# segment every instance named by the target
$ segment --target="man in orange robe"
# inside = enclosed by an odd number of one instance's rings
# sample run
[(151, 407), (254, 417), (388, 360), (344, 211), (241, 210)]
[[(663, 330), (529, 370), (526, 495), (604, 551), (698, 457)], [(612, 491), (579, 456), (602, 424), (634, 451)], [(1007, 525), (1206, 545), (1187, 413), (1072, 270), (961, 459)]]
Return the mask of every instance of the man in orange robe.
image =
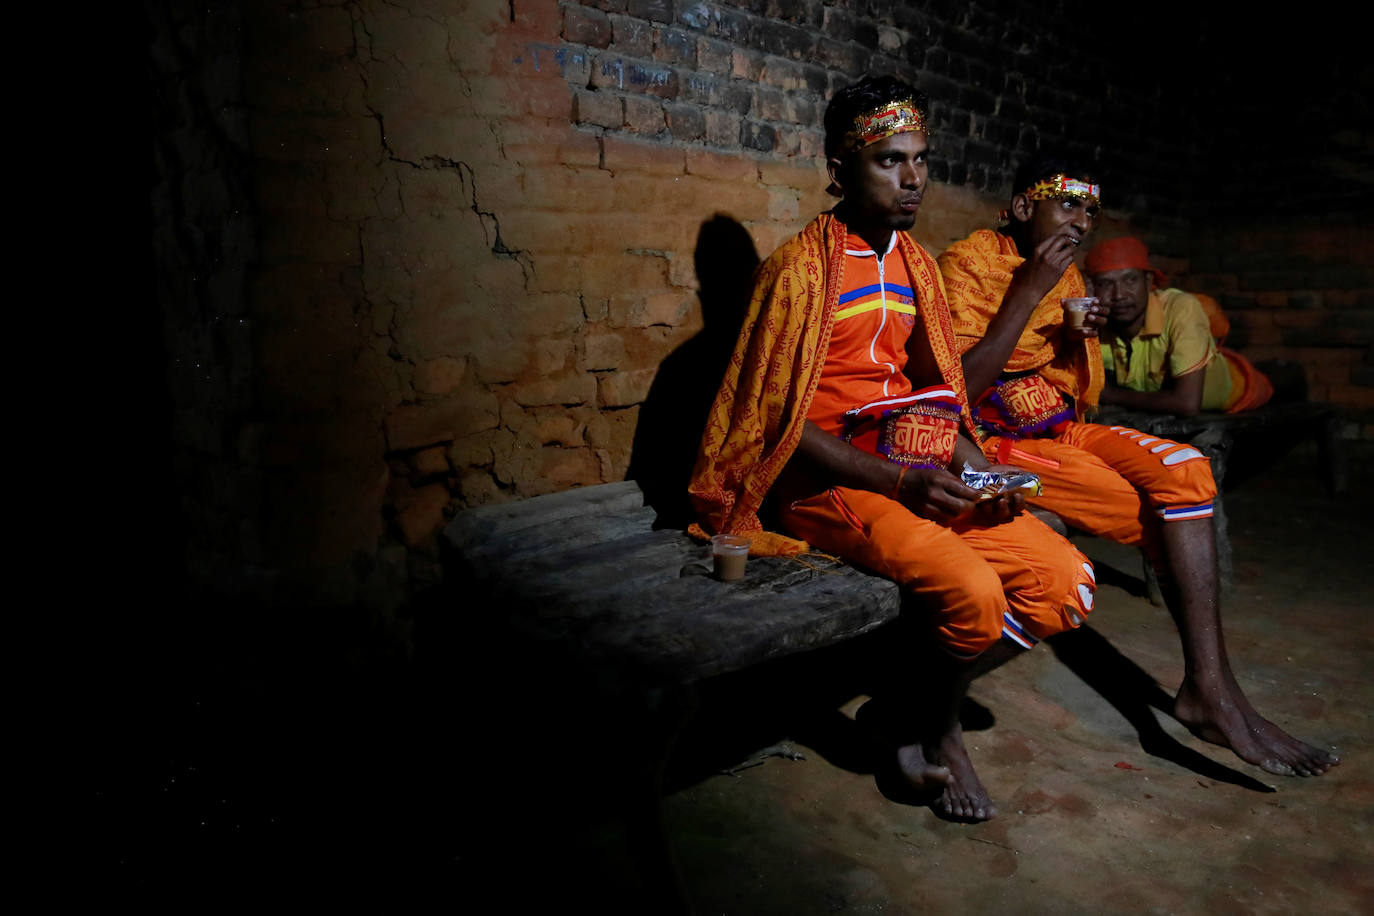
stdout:
[[(927, 182), (925, 97), (897, 79), (867, 79), (836, 94), (826, 112), (826, 145), (832, 192), (843, 200), (832, 212), (821, 214), (761, 265), (741, 336), (710, 415), (690, 487), (702, 532), (750, 535), (756, 555), (797, 553), (809, 543), (895, 580), (921, 605), (940, 650), (929, 661), (912, 665), (927, 678), (916, 703), (901, 710), (892, 735), (895, 765), (914, 788), (931, 794), (936, 812), (955, 819), (983, 820), (996, 813), (965, 752), (957, 713), (970, 681), (1048, 636), (1078, 624), (1093, 606), (1092, 566), (1069, 544), (1033, 517), (1020, 514), (1024, 495), (982, 499), (955, 475), (965, 466), (990, 467), (972, 438), (958, 349), (937, 265), (905, 232), (914, 222)], [(780, 532), (764, 530), (758, 513), (767, 495), (777, 504)]]
[(1027, 466), (1041, 475), (1045, 491), (1037, 503), (1059, 515), (1072, 527), (1126, 544), (1144, 546), (1158, 569), (1166, 600), (1181, 634), (1186, 672), (1174, 704), (1174, 716), (1199, 737), (1231, 748), (1243, 759), (1275, 774), (1320, 775), (1338, 762), (1337, 757), (1291, 737), (1253, 709), (1234, 678), (1222, 640), (1211, 504), (1216, 492), (1208, 461), (1196, 448), (1129, 429), (1079, 422), (1098, 401), (1105, 377), (1096, 331), (1107, 323), (1102, 308), (1094, 306), (1085, 329), (1066, 326), (1061, 299), (1084, 297), (1084, 282), (1072, 258), (1093, 227), (1099, 206), (1099, 186), (1079, 168), (1049, 155), (1025, 164), (1017, 175), (1005, 232), (982, 230), (948, 248), (939, 258), (984, 453), (994, 460)]

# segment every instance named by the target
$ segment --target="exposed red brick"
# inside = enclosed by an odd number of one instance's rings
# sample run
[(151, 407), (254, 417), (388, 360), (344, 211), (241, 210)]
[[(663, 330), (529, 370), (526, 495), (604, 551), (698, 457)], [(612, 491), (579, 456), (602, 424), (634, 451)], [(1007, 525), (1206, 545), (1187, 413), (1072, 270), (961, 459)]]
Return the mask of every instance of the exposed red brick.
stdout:
[(552, 36), (559, 34), (559, 27), (561, 23), (561, 12), (557, 0), (508, 0), (510, 7), (510, 26), (513, 32), (526, 35), (535, 40), (547, 40)]
[(702, 71), (719, 74), (727, 74), (731, 71), (733, 58), (731, 46), (727, 43), (702, 37), (698, 39), (697, 50), (697, 68)]
[(739, 48), (735, 48), (732, 53), (731, 77), (757, 82), (763, 70), (763, 56), (757, 53)]
[(611, 17), (613, 33), (613, 52), (633, 58), (650, 58), (653, 52), (653, 27), (647, 22), (630, 17), (617, 15)]
[(606, 14), (598, 10), (579, 5), (571, 5), (564, 6), (564, 17), (562, 35), (565, 40), (598, 48), (605, 48), (610, 44), (612, 37), (611, 23)]
[(624, 126), (633, 132), (651, 135), (656, 135), (665, 129), (665, 117), (662, 103), (656, 99), (649, 97), (626, 96), (624, 108)]
[(676, 140), (691, 141), (704, 139), (706, 132), (705, 112), (698, 106), (669, 102), (665, 107), (668, 128)]
[(708, 109), (705, 114), (706, 136), (707, 142), (717, 146), (727, 147), (739, 145), (741, 117), (733, 112)]
[(572, 117), (577, 123), (595, 125), (605, 127), (620, 127), (624, 119), (622, 98), (610, 92), (577, 89), (572, 92)]

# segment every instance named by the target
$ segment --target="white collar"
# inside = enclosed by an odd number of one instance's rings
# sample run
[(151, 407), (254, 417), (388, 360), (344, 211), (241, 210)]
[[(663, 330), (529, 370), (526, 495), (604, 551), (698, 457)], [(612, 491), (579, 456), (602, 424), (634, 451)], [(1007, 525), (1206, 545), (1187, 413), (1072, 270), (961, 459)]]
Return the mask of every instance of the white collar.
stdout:
[[(876, 251), (869, 249), (850, 249), (846, 248), (846, 254), (859, 257), (877, 256)], [(889, 244), (883, 254), (883, 258), (890, 254), (897, 244), (897, 232), (894, 230), (891, 234)]]

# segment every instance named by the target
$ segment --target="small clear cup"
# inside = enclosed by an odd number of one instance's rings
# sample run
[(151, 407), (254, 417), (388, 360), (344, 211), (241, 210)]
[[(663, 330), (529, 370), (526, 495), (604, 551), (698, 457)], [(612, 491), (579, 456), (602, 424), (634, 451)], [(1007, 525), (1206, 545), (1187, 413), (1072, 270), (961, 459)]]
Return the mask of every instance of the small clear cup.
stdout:
[(721, 581), (734, 581), (744, 577), (751, 539), (743, 536), (723, 534), (711, 536), (714, 576)]
[(1061, 305), (1064, 309), (1065, 321), (1070, 328), (1081, 329), (1085, 327), (1085, 322), (1091, 307), (1100, 301), (1098, 297), (1072, 297), (1061, 299)]

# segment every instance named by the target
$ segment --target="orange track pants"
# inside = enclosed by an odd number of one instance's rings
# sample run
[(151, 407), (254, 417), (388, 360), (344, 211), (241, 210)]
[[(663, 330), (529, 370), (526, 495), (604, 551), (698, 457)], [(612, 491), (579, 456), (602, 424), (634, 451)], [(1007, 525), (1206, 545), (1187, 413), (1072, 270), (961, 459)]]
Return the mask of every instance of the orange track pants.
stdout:
[(1159, 555), (1159, 522), (1211, 517), (1216, 490), (1208, 459), (1194, 446), (1152, 436), (1133, 429), (1095, 424), (1071, 423), (1055, 438), (1017, 440), (993, 436), (984, 443), (984, 452), (991, 461), (1021, 467), (1041, 475), (1043, 491), (1033, 504), (1053, 512), (1073, 528), (1125, 544), (1146, 546), (1154, 557)]
[(1023, 515), (1006, 524), (990, 527), (949, 527), (915, 515), (898, 502), (873, 492), (844, 488), (834, 488), (784, 506), (781, 515), (785, 529), (819, 548), (891, 579), (919, 598), (932, 614), (938, 639), (947, 650), (964, 657), (980, 654), (1004, 635), (1027, 648), (1039, 640), (1079, 624), (1092, 608), (1095, 580), (1090, 562), (1070, 544), (1033, 516)]

